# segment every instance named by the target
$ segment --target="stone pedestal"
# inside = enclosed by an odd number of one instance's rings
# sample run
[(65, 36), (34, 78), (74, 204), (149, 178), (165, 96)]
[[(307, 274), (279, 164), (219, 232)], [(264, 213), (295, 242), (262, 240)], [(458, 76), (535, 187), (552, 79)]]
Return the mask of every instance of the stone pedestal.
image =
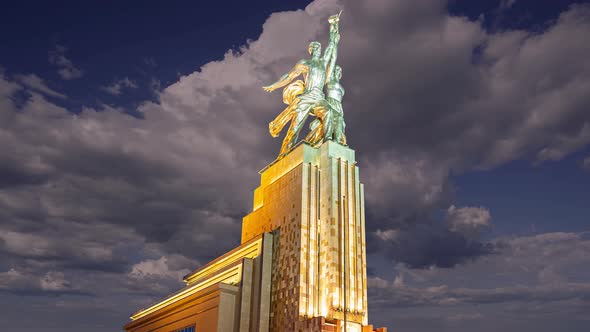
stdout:
[[(367, 315), (367, 293), (364, 204), (363, 186), (359, 181), (359, 172), (355, 160), (354, 150), (329, 140), (318, 148), (314, 148), (304, 143), (295, 148), (283, 158), (271, 164), (261, 171), (261, 183), (254, 193), (253, 211), (243, 219), (242, 238), (243, 243), (265, 232), (278, 232), (278, 240), (274, 243), (272, 271), (270, 331), (323, 331), (315, 326), (327, 325), (326, 321), (339, 325), (358, 326), (358, 331), (365, 331), (368, 324)], [(324, 317), (320, 323), (315, 317)]]
[(129, 332), (164, 332), (192, 327), (199, 331), (236, 332), (388, 332), (385, 328), (375, 330), (367, 322), (367, 293), (363, 186), (360, 182), (353, 149), (328, 141), (317, 149), (302, 143), (283, 158), (274, 162), (261, 171), (261, 185), (255, 190), (253, 211), (243, 219), (242, 238), (241, 245), (193, 271), (184, 277), (186, 287), (134, 313), (125, 328)]

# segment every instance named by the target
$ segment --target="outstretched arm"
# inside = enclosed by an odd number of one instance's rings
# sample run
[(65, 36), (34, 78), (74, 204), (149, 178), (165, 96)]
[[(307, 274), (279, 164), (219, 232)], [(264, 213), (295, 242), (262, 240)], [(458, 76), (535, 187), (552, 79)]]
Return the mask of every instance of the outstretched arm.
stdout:
[(268, 86), (264, 86), (263, 89), (268, 92), (271, 92), (286, 85), (299, 75), (303, 74), (307, 71), (307, 67), (305, 64), (305, 60), (300, 60), (291, 71), (284, 75), (276, 82)]

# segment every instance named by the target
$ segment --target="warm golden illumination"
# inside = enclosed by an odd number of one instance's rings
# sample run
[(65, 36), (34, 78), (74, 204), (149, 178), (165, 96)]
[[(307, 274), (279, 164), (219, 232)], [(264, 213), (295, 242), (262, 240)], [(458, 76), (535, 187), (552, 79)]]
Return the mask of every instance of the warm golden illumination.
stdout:
[(259, 236), (245, 243), (239, 247), (223, 255), (188, 275), (183, 279), (188, 286), (167, 298), (145, 309), (140, 310), (131, 317), (132, 320), (136, 320), (169, 305), (179, 301), (197, 292), (217, 283), (236, 284), (240, 283), (242, 276), (242, 259), (247, 258), (252, 259), (259, 256), (262, 251), (262, 236)]
[(132, 320), (136, 320), (140, 318), (148, 315), (158, 310), (181, 300), (201, 290), (218, 283), (237, 284), (240, 282), (242, 275), (242, 263), (240, 262), (233, 266), (229, 266), (206, 278), (190, 285), (175, 294), (145, 309), (139, 311), (130, 317)]
[(261, 171), (260, 186), (254, 191), (253, 211), (242, 220), (242, 243), (246, 242), (262, 233), (278, 229), (278, 239), (280, 247), (276, 270), (281, 276), (274, 285), (278, 296), (295, 300), (288, 303), (280, 303), (272, 309), (284, 314), (271, 327), (278, 331), (286, 331), (289, 324), (312, 317), (323, 317), (330, 320), (343, 320), (363, 326), (368, 324), (366, 295), (366, 253), (363, 187), (359, 180), (359, 172), (355, 160), (354, 151), (335, 142), (328, 142), (316, 148), (305, 143), (295, 148), (282, 158), (277, 160)]
[(221, 269), (245, 258), (254, 258), (260, 255), (262, 248), (262, 237), (259, 236), (257, 239), (247, 243), (235, 249), (216, 259), (194, 272), (188, 275), (184, 279), (185, 283), (189, 285), (208, 275), (208, 274)]

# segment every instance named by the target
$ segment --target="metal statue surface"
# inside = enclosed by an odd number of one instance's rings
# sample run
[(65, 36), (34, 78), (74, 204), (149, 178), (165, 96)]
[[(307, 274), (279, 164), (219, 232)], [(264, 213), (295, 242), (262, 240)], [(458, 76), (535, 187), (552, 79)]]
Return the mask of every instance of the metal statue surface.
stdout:
[[(337, 53), (337, 46), (340, 39), (339, 26), (340, 13), (329, 18), (330, 28), (330, 35), (328, 45), (322, 57), (321, 44), (316, 41), (310, 42), (308, 50), (311, 55), (311, 59), (298, 61), (294, 68), (283, 76), (276, 82), (268, 86), (263, 87), (266, 91), (271, 92), (279, 88), (286, 86), (283, 91), (283, 102), (288, 105), (274, 120), (269, 123), (269, 132), (273, 137), (277, 137), (286, 124), (290, 121), (290, 125), (281, 147), (279, 158), (286, 154), (295, 144), (308, 116), (311, 115), (317, 117), (310, 125), (310, 131), (305, 140), (312, 145), (319, 145), (324, 141), (333, 139), (346, 146), (346, 139), (344, 133), (345, 126), (343, 117), (342, 102), (344, 90), (339, 81), (342, 75), (342, 69), (336, 65)], [(304, 80), (293, 81), (298, 75), (303, 75)]]

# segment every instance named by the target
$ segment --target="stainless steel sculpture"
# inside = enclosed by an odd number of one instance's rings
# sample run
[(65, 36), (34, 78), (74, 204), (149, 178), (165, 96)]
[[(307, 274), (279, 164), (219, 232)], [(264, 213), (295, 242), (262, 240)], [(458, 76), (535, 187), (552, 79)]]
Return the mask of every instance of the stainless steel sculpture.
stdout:
[[(346, 140), (344, 132), (345, 125), (343, 117), (342, 100), (345, 91), (339, 82), (342, 75), (342, 69), (336, 65), (337, 53), (337, 47), (340, 39), (339, 26), (340, 13), (329, 18), (330, 34), (328, 45), (322, 57), (321, 44), (316, 41), (310, 42), (308, 50), (311, 55), (311, 59), (298, 61), (294, 68), (283, 76), (276, 82), (268, 86), (263, 87), (266, 91), (271, 92), (279, 88), (286, 86), (283, 91), (283, 102), (288, 105), (269, 125), (269, 132), (273, 137), (277, 137), (286, 124), (290, 121), (290, 125), (281, 147), (279, 158), (285, 155), (295, 144), (308, 116), (311, 115), (317, 117), (310, 125), (310, 131), (305, 140), (314, 146), (319, 145), (326, 140), (334, 140), (346, 146)], [(298, 75), (303, 75), (304, 80), (293, 81)]]

